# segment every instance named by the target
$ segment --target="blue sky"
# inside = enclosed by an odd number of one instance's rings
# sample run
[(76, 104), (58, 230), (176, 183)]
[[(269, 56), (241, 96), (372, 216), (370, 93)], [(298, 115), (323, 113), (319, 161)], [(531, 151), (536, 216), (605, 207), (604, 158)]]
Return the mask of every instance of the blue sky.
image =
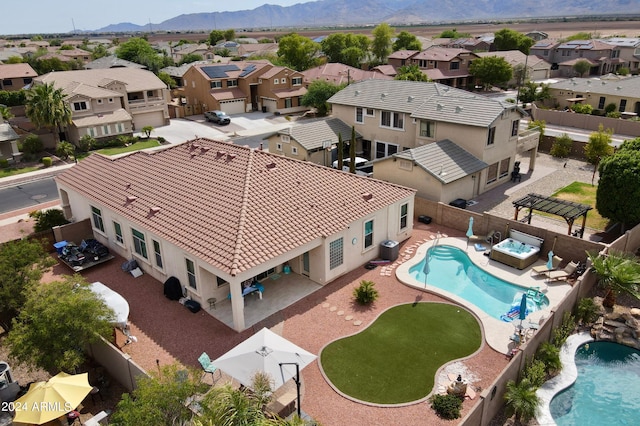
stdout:
[(234, 1), (186, 0), (65, 0), (58, 1), (50, 0), (29, 0), (22, 8), (16, 7), (13, 12), (5, 15), (0, 26), (0, 34), (16, 34), (64, 32), (72, 31), (74, 26), (78, 30), (92, 30), (123, 22), (129, 22), (140, 25), (151, 23), (158, 23), (182, 14), (205, 12), (220, 12), (238, 10), (250, 10), (265, 4), (271, 4), (285, 6), (301, 3), (306, 3), (313, 0), (238, 0)]

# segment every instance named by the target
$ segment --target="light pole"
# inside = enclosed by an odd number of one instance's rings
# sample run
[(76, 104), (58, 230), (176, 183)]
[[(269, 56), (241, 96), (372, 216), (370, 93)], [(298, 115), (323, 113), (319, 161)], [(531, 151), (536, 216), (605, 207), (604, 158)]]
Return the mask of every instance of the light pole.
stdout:
[(301, 418), (301, 408), (300, 404), (301, 400), (300, 390), (301, 386), (300, 378), (299, 365), (297, 362), (286, 362), (284, 363), (279, 363), (280, 369), (284, 365), (295, 365), (296, 367), (296, 375), (293, 379), (296, 384), (297, 390), (297, 413), (299, 418)]

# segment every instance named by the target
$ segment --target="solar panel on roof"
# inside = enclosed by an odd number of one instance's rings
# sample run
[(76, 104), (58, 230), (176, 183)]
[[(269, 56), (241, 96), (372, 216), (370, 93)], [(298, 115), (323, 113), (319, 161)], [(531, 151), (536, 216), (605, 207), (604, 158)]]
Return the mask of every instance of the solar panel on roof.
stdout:
[(240, 73), (239, 77), (244, 77), (255, 70), (256, 69), (256, 65), (254, 64), (250, 64), (242, 70), (241, 75)]
[(227, 77), (227, 72), (232, 71), (237, 71), (240, 69), (236, 65), (230, 64), (225, 65), (209, 66), (201, 68), (204, 73), (210, 78), (214, 79)]

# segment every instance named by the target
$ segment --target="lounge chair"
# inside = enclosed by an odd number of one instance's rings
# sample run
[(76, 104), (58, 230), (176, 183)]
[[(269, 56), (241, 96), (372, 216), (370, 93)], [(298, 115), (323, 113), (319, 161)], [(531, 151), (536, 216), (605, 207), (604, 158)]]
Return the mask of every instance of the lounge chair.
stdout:
[(217, 367), (213, 365), (210, 358), (206, 352), (203, 352), (198, 359), (198, 360), (202, 367), (203, 371), (203, 375), (201, 379), (205, 377), (207, 373), (211, 373), (214, 385), (216, 381), (215, 377), (215, 373), (218, 372), (220, 379), (221, 377), (221, 371)]
[(557, 270), (557, 269), (561, 263), (562, 263), (563, 259), (557, 256), (553, 256), (552, 260), (552, 264), (553, 268), (549, 270), (546, 263), (542, 265), (532, 267), (531, 272), (532, 275), (536, 275), (545, 274), (550, 271)]
[(571, 261), (569, 264), (567, 264), (563, 270), (550, 271), (547, 275), (549, 282), (554, 281), (567, 280), (576, 270), (579, 264), (576, 262)]

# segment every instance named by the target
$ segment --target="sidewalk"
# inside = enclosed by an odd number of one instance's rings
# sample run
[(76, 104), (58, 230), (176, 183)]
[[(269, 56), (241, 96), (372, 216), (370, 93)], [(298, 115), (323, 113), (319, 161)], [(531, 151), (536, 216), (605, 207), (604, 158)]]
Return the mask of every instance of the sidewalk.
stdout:
[(52, 177), (75, 165), (75, 162), (70, 164), (65, 164), (53, 166), (32, 172), (1, 178), (0, 179), (0, 189), (1, 189), (42, 179)]

